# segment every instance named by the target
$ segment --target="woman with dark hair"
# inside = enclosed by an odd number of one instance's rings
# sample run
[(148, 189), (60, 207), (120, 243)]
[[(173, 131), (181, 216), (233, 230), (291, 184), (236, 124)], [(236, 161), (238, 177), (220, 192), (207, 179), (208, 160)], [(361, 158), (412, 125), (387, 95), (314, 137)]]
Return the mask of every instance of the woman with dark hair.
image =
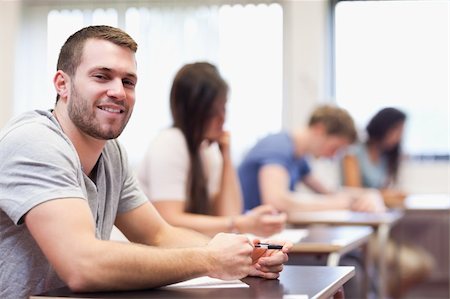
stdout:
[(138, 171), (138, 177), (144, 191), (162, 216), (172, 225), (187, 227), (209, 235), (214, 235), (219, 232), (230, 232), (251, 233), (258, 236), (266, 237), (283, 230), (287, 215), (277, 212), (272, 206), (260, 206), (243, 215), (243, 202), (239, 182), (231, 158), (229, 133), (222, 129), (225, 121), (228, 86), (214, 65), (204, 62), (184, 65), (175, 76), (170, 95), (170, 104), (173, 121), (173, 127), (163, 130), (150, 145), (144, 161)]
[[(369, 122), (366, 128), (367, 136), (366, 142), (355, 145), (354, 151), (343, 158), (343, 169), (344, 185), (350, 187), (374, 188), (380, 190), (386, 205), (392, 207), (401, 205), (406, 195), (403, 191), (396, 189), (398, 174), (401, 158), (401, 143), (407, 114), (395, 108), (387, 107), (377, 112)], [(415, 245), (405, 244), (398, 244), (394, 241), (390, 240), (387, 245), (384, 253), (390, 269), (388, 278), (390, 295), (394, 298), (398, 298), (405, 294), (411, 287), (427, 278), (432, 270), (434, 261), (431, 255), (422, 248)], [(374, 255), (379, 254), (373, 250)]]
[(402, 191), (398, 191), (394, 187), (398, 177), (398, 173), (401, 156), (401, 144), (406, 118), (406, 114), (396, 108), (388, 107), (379, 111), (369, 122), (366, 128), (367, 136), (367, 141), (362, 144), (356, 145), (354, 151), (343, 159), (343, 166), (344, 186), (357, 187), (375, 188), (381, 191), (387, 205), (398, 204), (404, 199), (405, 195)]

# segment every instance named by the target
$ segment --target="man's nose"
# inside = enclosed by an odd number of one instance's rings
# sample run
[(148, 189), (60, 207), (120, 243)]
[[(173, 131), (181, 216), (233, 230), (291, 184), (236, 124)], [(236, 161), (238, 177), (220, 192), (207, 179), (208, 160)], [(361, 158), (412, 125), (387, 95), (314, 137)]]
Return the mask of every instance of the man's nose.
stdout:
[(116, 80), (112, 80), (107, 92), (108, 97), (114, 98), (119, 100), (123, 100), (126, 98), (126, 94), (125, 89), (123, 85), (123, 83), (121, 79), (114, 79)]

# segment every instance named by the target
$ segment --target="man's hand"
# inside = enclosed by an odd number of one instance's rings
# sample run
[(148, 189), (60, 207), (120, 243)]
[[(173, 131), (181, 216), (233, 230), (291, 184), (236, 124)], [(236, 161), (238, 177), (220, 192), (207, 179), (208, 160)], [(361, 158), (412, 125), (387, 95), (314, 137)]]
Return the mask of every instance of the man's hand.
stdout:
[(247, 276), (250, 272), (252, 264), (252, 259), (251, 255), (254, 249), (248, 238), (244, 235), (231, 234), (223, 233), (219, 233), (210, 241), (206, 247), (210, 258), (210, 270), (208, 274), (211, 277), (227, 280), (240, 279)]
[[(254, 263), (250, 271), (249, 276), (257, 276), (268, 279), (276, 279), (279, 277), (279, 273), (282, 271), (284, 263), (288, 262), (288, 251), (292, 248), (293, 244), (289, 242), (280, 241), (274, 240), (266, 240), (265, 243), (275, 244), (284, 246), (281, 250), (275, 250), (259, 248), (254, 248), (252, 255), (253, 263)], [(253, 240), (253, 244), (259, 243), (259, 239)]]

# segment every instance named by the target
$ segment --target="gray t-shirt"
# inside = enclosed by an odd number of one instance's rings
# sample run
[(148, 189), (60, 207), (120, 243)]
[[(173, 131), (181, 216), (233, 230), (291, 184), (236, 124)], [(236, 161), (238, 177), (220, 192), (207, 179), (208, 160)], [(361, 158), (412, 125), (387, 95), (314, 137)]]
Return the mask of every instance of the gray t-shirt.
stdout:
[(64, 133), (52, 113), (48, 111), (30, 111), (11, 121), (0, 133), (0, 298), (25, 298), (32, 294), (40, 293), (52, 288), (64, 286), (31, 235), (23, 221), (25, 214), (37, 205), (50, 200), (65, 198), (80, 198), (87, 199), (96, 225), (96, 238), (104, 240), (108, 240), (117, 214), (131, 210), (147, 202), (145, 195), (141, 192), (127, 162), (126, 153), (116, 139), (107, 142), (98, 161), (95, 183), (83, 173), (78, 155), (72, 143)]

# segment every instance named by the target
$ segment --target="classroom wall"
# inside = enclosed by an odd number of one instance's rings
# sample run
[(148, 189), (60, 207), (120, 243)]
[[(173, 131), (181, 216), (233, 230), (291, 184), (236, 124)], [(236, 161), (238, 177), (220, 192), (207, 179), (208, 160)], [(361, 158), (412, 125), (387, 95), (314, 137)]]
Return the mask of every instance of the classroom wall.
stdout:
[(283, 126), (286, 128), (291, 128), (305, 124), (311, 112), (319, 101), (326, 99), (326, 93), (325, 82), (327, 82), (326, 71), (326, 50), (328, 46), (327, 42), (328, 0), (318, 0), (316, 1), (284, 1), (284, 44), (284, 101)]
[(13, 85), (14, 63), (14, 50), (20, 17), (21, 1), (0, 1), (0, 18), (1, 22), (0, 31), (0, 65), (2, 70), (0, 73), (0, 128), (5, 124), (12, 114)]

